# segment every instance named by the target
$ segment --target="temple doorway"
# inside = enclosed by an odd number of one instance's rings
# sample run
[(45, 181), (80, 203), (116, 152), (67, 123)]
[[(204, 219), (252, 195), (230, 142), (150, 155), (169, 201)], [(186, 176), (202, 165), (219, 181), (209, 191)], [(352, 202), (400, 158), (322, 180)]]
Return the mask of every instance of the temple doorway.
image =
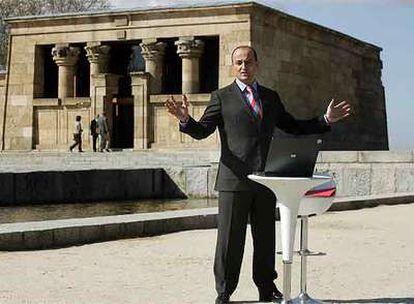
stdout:
[(133, 98), (129, 97), (125, 97), (121, 98), (113, 98), (112, 103), (112, 140), (111, 147), (114, 149), (129, 149), (133, 148), (134, 128), (134, 115)]
[(134, 110), (130, 72), (145, 70), (145, 65), (141, 54), (141, 50), (139, 46), (140, 40), (134, 41), (126, 41), (112, 42), (109, 44), (111, 48), (111, 60), (109, 64), (109, 72), (118, 76), (118, 89), (116, 94), (111, 97), (108, 114), (108, 118), (111, 122), (111, 148), (115, 150), (128, 149), (132, 149), (134, 145)]

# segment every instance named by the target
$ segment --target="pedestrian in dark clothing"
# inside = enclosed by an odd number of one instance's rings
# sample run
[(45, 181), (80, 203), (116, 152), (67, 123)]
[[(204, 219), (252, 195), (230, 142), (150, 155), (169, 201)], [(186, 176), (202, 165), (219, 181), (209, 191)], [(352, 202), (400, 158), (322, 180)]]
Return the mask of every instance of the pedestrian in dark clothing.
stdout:
[(90, 124), (90, 133), (92, 137), (92, 141), (93, 151), (96, 152), (97, 150), (96, 145), (99, 133), (98, 134), (97, 120), (99, 119), (99, 115), (98, 113), (97, 117), (92, 120)]

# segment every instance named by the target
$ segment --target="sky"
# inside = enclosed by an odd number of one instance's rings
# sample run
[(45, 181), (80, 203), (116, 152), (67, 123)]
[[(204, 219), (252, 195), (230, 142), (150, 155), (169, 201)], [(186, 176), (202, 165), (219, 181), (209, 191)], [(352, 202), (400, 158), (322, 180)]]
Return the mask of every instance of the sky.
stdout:
[[(414, 0), (258, 0), (257, 2), (273, 7), (295, 16), (336, 30), (367, 42), (372, 43), (382, 48), (381, 57), (383, 63), (382, 78), (386, 96), (387, 121), (390, 150), (414, 150), (414, 98), (412, 92), (414, 88)], [(112, 0), (112, 5), (116, 8), (126, 8), (139, 7), (144, 5), (156, 5), (165, 6), (175, 3), (182, 5), (190, 3), (222, 2), (219, 0)]]

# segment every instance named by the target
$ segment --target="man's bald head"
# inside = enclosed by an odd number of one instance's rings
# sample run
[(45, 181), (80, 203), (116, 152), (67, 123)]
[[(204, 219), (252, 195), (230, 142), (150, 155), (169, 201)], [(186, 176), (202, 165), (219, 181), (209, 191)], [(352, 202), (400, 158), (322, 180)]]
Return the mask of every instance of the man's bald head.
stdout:
[(232, 53), (232, 67), (233, 75), (242, 82), (246, 84), (251, 85), (255, 80), (255, 76), (258, 69), (258, 64), (256, 51), (252, 47), (248, 46), (239, 46), (234, 49)]
[(231, 55), (232, 63), (234, 63), (234, 54), (235, 54), (237, 50), (242, 49), (249, 49), (253, 54), (254, 58), (257, 63), (258, 59), (258, 58), (256, 50), (252, 47), (247, 45), (240, 45), (242, 46), (238, 46), (234, 48)]

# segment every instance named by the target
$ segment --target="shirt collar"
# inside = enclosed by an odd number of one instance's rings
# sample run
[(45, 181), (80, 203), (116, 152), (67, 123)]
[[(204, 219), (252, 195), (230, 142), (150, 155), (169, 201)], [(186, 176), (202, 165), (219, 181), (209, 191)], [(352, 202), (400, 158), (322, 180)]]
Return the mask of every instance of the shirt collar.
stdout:
[[(243, 93), (246, 88), (248, 86), (237, 78), (235, 79), (236, 83)], [(253, 89), (257, 92), (258, 86), (258, 82), (255, 80), (252, 85)]]

